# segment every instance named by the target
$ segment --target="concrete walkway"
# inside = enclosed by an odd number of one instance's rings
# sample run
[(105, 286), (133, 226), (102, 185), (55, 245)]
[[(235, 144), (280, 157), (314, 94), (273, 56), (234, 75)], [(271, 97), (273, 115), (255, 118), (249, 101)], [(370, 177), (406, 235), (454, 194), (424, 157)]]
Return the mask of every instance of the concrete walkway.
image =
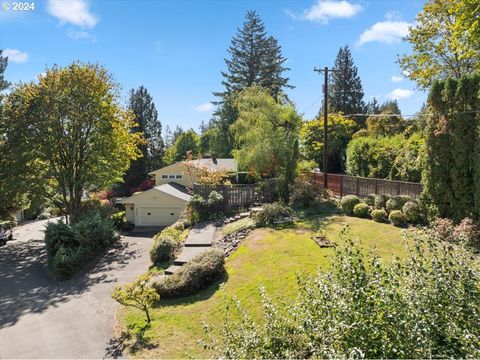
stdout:
[(148, 252), (152, 243), (151, 232), (135, 232), (126, 237), (112, 247), (107, 254), (91, 265), (88, 271), (68, 281), (58, 282), (49, 275), (47, 270), (45, 249), (43, 241), (43, 231), (47, 221), (39, 221), (18, 227), (14, 233), (15, 239), (0, 248), (0, 358), (104, 358), (106, 345), (114, 335), (115, 313), (119, 306), (110, 296), (115, 285), (130, 282), (147, 270), (150, 263)]
[(209, 223), (198, 227), (194, 227), (190, 232), (185, 242), (184, 247), (182, 251), (178, 257), (174, 260), (174, 264), (164, 271), (166, 275), (170, 275), (174, 273), (180, 269), (183, 265), (187, 263), (192, 259), (202, 253), (211, 248), (214, 237), (217, 229), (213, 224)]

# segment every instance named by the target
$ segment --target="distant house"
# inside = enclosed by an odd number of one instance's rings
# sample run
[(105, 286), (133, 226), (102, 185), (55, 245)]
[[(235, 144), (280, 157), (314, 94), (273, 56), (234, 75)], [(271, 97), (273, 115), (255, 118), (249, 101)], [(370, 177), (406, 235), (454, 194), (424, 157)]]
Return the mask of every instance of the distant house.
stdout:
[(191, 198), (191, 190), (197, 178), (198, 171), (204, 169), (211, 172), (220, 171), (233, 175), (238, 174), (238, 167), (235, 159), (226, 159), (206, 158), (176, 163), (157, 170), (150, 173), (155, 178), (155, 185), (152, 189), (142, 192), (138, 192), (127, 198), (122, 199), (118, 202), (125, 205), (126, 217), (128, 221), (138, 226), (167, 226), (174, 223), (185, 209), (188, 202)]

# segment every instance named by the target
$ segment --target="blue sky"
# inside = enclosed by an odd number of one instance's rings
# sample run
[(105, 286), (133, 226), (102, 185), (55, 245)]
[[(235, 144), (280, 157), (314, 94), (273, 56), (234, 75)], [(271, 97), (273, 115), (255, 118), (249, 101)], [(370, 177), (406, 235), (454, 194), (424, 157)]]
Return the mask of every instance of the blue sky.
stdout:
[(332, 66), (339, 47), (348, 44), (359, 71), (367, 100), (374, 96), (381, 102), (396, 97), (404, 114), (416, 113), (427, 96), (415, 88), (415, 84), (405, 79), (395, 61), (398, 55), (410, 51), (409, 46), (401, 41), (417, 12), (421, 11), (424, 1), (410, 0), (396, 1), (392, 0), (250, 1), (231, 1), (77, 0), (33, 0), (35, 9), (31, 11), (12, 11), (13, 0), (0, 0), (2, 4), (9, 3), (10, 10), (0, 10), (0, 47), (11, 59), (5, 76), (12, 82), (35, 80), (38, 74), (55, 64), (66, 65), (76, 60), (99, 63), (107, 67), (121, 87), (125, 103), (128, 90), (144, 84), (153, 96), (161, 122), (165, 125), (197, 129), (202, 120), (207, 122), (211, 115), (212, 91), (222, 90), (220, 71), (225, 70), (224, 58), (228, 56), (227, 49), (238, 27), (243, 26), (245, 11), (255, 9), (264, 20), (267, 31), (278, 39), (291, 70), (287, 73), (296, 89), (287, 92), (306, 119), (314, 117), (320, 105), (322, 77), (312, 71), (314, 66)]

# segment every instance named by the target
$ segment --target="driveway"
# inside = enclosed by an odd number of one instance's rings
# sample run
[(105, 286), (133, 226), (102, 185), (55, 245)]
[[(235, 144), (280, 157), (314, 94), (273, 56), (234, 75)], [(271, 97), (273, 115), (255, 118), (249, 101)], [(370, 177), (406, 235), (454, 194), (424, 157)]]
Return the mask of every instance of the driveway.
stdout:
[(148, 252), (152, 243), (151, 236), (156, 232), (153, 228), (143, 232), (133, 232), (112, 247), (106, 255), (92, 264), (88, 270), (71, 280), (63, 282), (54, 281), (46, 268), (46, 256), (43, 243), (43, 230), (48, 220), (23, 225), (14, 230), (15, 240), (0, 248), (0, 358), (101, 358), (105, 356), (105, 349), (109, 340), (114, 336), (114, 318), (118, 305), (110, 296), (115, 285), (130, 282), (147, 270), (150, 262)]

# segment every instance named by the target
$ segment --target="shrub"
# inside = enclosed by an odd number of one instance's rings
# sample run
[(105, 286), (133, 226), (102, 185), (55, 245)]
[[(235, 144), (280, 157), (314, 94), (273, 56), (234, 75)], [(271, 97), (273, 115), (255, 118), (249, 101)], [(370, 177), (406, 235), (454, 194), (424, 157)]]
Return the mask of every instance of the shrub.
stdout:
[(402, 211), (405, 217), (406, 222), (413, 224), (421, 223), (422, 219), (422, 214), (421, 209), (418, 203), (412, 201), (408, 201), (402, 206)]
[(50, 268), (54, 274), (60, 279), (66, 279), (71, 277), (80, 270), (96, 255), (107, 248), (112, 243), (118, 239), (118, 235), (115, 230), (115, 226), (111, 220), (102, 218), (99, 214), (91, 214), (88, 216), (84, 216), (82, 220), (72, 225), (67, 225), (62, 222), (48, 224), (45, 233), (45, 242), (47, 253), (47, 260)]
[(289, 208), (279, 203), (273, 203), (271, 204), (264, 204), (261, 211), (255, 214), (254, 220), (261, 226), (270, 226), (275, 225), (276, 222), (281, 221), (286, 218), (291, 218), (291, 212)]
[(191, 222), (196, 222), (203, 221), (216, 218), (223, 212), (224, 206), (224, 199), (222, 195), (215, 191), (211, 191), (207, 199), (204, 198), (198, 194), (193, 195), (191, 199), (188, 204)]
[(292, 186), (291, 184), (289, 203), (293, 208), (299, 209), (303, 209), (311, 207), (317, 205), (321, 200), (321, 196), (318, 187), (313, 184), (312, 182), (305, 178), (297, 178)]
[(237, 300), (231, 301), (227, 299), (225, 305), (225, 320), (220, 328), (206, 326), (207, 343), (214, 358), (269, 358), (273, 359), (294, 358), (365, 358), (369, 359), (392, 358), (480, 358), (480, 317), (476, 316), (480, 310), (480, 272), (472, 270), (478, 267), (471, 255), (446, 243), (428, 240), (427, 244), (414, 238), (414, 246), (406, 252), (406, 259), (391, 263), (382, 261), (374, 254), (364, 252), (360, 245), (347, 239), (346, 246), (337, 248), (328, 271), (323, 270), (314, 275), (307, 275), (298, 281), (298, 295), (292, 300), (273, 300), (262, 288), (261, 296), (263, 312), (252, 317)]
[(390, 212), (394, 210), (402, 210), (403, 205), (409, 201), (411, 200), (409, 196), (401, 195), (398, 196), (394, 196), (387, 200), (386, 205), (386, 209), (389, 213)]
[(392, 210), (394, 211), (390, 212), (389, 217), (390, 222), (395, 226), (399, 226), (398, 227), (406, 225), (405, 224), (405, 217), (403, 213), (399, 210)]
[(245, 230), (254, 228), (256, 226), (256, 222), (251, 218), (244, 218), (237, 221), (228, 224), (223, 227), (222, 232), (224, 236), (228, 236), (235, 233)]
[(220, 278), (225, 272), (224, 264), (225, 260), (225, 255), (223, 251), (219, 249), (210, 249), (200, 254), (191, 260), (175, 273), (154, 284), (153, 285), (159, 295), (163, 298), (170, 298), (181, 297), (191, 295), (199, 291), (204, 289)]
[(357, 217), (364, 218), (368, 217), (369, 213), (369, 207), (367, 204), (363, 203), (356, 204), (353, 210), (353, 214)]
[(454, 228), (455, 228), (452, 220), (445, 218), (436, 218), (432, 225), (432, 230), (435, 236), (440, 239), (443, 240), (450, 242), (454, 242), (455, 240), (454, 235), (453, 237), (454, 232)]
[(353, 214), (353, 210), (356, 205), (360, 203), (360, 201), (358, 197), (354, 195), (347, 195), (342, 198), (340, 203), (343, 211), (344, 211), (344, 213), (348, 215), (352, 215)]
[(388, 213), (383, 209), (374, 209), (371, 213), (371, 215), (374, 221), (382, 223), (386, 221), (388, 217)]
[(371, 206), (375, 206), (375, 199), (376, 195), (375, 194), (371, 194), (366, 197), (365, 197), (364, 201), (367, 205)]
[(111, 215), (111, 218), (114, 224), (117, 229), (123, 229), (124, 226), (126, 222), (126, 215), (125, 211), (121, 211)]
[(476, 248), (480, 248), (480, 226), (471, 219), (469, 218), (465, 218), (453, 229), (453, 238), (458, 239), (468, 245)]
[(39, 216), (38, 214), (37, 220), (45, 220), (51, 218), (51, 217), (50, 213), (46, 212), (42, 212)]
[(155, 239), (151, 249), (150, 250), (150, 259), (154, 265), (158, 265), (162, 262), (168, 261), (173, 257), (175, 253), (178, 248), (178, 242), (173, 239), (169, 237), (164, 236)]
[(386, 204), (390, 197), (389, 195), (375, 195), (375, 201), (374, 205), (376, 209), (386, 209)]
[(124, 306), (133, 307), (143, 311), (146, 314), (147, 324), (151, 322), (149, 310), (153, 303), (159, 300), (161, 298), (157, 293), (149, 284), (150, 278), (148, 274), (141, 276), (134, 282), (125, 285), (124, 288), (116, 285), (111, 297)]

